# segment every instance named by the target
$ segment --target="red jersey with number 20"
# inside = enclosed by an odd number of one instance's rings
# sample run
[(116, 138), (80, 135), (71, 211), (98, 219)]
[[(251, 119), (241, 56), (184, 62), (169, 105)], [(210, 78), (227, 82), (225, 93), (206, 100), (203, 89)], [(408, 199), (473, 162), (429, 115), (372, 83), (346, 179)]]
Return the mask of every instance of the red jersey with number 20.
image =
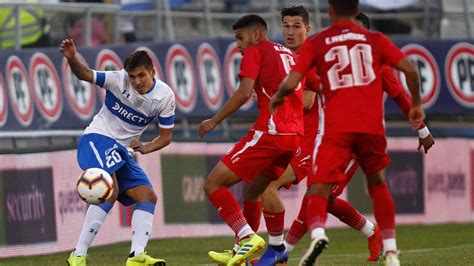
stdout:
[(320, 77), (325, 97), (324, 120), (324, 132), (329, 133), (344, 132), (378, 134), (384, 134), (383, 117), (383, 97), (381, 73), (382, 65), (396, 66), (405, 55), (386, 37), (381, 33), (369, 31), (351, 22), (339, 22), (318, 34), (306, 40), (300, 49), (297, 63), (293, 70), (305, 74), (312, 66), (316, 67), (319, 78)]
[(302, 89), (298, 88), (291, 94), (287, 97), (282, 105), (277, 107), (276, 114), (270, 115), (269, 105), (271, 97), (276, 93), (280, 84), (295, 63), (295, 59), (291, 50), (281, 45), (268, 40), (264, 40), (257, 44), (249, 47), (245, 50), (241, 63), (239, 77), (241, 79), (245, 77), (255, 80), (255, 85), (254, 89), (257, 95), (257, 103), (259, 110), (259, 115), (253, 127), (253, 130), (265, 132), (272, 135), (287, 134), (303, 135), (303, 118), (302, 95)]

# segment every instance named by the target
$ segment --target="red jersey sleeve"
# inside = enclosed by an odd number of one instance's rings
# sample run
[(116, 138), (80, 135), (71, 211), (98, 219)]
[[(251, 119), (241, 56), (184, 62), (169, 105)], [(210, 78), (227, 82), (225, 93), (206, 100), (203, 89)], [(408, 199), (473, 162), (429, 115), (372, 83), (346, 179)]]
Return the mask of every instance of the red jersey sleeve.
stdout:
[(398, 64), (401, 59), (405, 57), (405, 54), (392, 42), (384, 35), (380, 33), (380, 44), (382, 55), (382, 64), (385, 64), (394, 67)]
[(309, 90), (317, 93), (320, 87), (320, 81), (316, 74), (316, 70), (317, 69), (313, 68), (306, 73), (305, 78), (305, 82), (304, 87), (305, 90)]
[(260, 54), (256, 46), (251, 46), (246, 49), (242, 58), (240, 67), (240, 71), (238, 75), (240, 80), (244, 77), (247, 77), (256, 81), (259, 75), (261, 59)]
[(387, 93), (390, 98), (393, 98), (404, 91), (399, 81), (394, 75), (391, 67), (386, 65), (385, 64), (382, 68), (381, 72), (382, 78), (382, 82), (383, 90)]
[(302, 46), (300, 48), (296, 62), (295, 66), (291, 69), (298, 72), (304, 75), (313, 67), (313, 63), (315, 56), (315, 52), (313, 48), (314, 47), (313, 42), (314, 37), (306, 39)]

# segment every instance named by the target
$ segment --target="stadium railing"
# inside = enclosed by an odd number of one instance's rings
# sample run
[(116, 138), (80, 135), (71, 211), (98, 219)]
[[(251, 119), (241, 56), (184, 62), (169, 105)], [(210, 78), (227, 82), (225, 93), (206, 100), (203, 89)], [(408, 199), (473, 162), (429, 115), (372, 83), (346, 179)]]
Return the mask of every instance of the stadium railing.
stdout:
[[(257, 13), (269, 20), (271, 37), (276, 38), (280, 37), (279, 21), (281, 8), (288, 5), (285, 1), (275, 0), (259, 0), (251, 1), (247, 4), (240, 4), (239, 8), (230, 10), (226, 5), (227, 1), (207, 0), (195, 0), (171, 5), (172, 0), (152, 1), (153, 10), (122, 10), (120, 4), (76, 3), (35, 4), (23, 3), (0, 3), (0, 8), (14, 8), (14, 13), (11, 19), (17, 20), (20, 8), (30, 9), (39, 8), (44, 10), (51, 24), (53, 38), (58, 41), (67, 36), (67, 24), (73, 16), (85, 18), (84, 37), (86, 47), (91, 45), (92, 25), (92, 18), (96, 16), (106, 21), (108, 32), (107, 40), (109, 44), (120, 44), (120, 27), (118, 20), (125, 16), (134, 18), (134, 22), (139, 40), (148, 41), (177, 40), (232, 35), (230, 24), (244, 13)], [(412, 0), (412, 4), (407, 7), (397, 10), (381, 10), (369, 5), (363, 5), (362, 9), (375, 21), (380, 20), (395, 19), (408, 25), (412, 29), (408, 35), (412, 37), (433, 39), (453, 36), (453, 31), (447, 31), (448, 25), (455, 23), (458, 28), (456, 37), (473, 37), (471, 24), (474, 14), (474, 6), (471, 0)], [(291, 4), (301, 4), (306, 6), (310, 12), (311, 21), (315, 32), (328, 25), (329, 19), (327, 13), (327, 1), (309, 0), (291, 1)], [(20, 49), (21, 28), (16, 26), (16, 49)]]

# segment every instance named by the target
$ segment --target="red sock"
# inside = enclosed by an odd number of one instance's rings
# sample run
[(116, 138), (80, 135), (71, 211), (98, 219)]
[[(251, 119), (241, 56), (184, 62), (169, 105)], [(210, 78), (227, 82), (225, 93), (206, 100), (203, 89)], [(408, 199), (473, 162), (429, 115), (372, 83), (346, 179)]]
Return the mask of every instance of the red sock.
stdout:
[(269, 212), (264, 210), (263, 213), (268, 233), (271, 236), (282, 236), (284, 231), (284, 219), (285, 211), (277, 212)]
[(381, 234), (383, 239), (395, 238), (395, 207), (394, 202), (390, 194), (386, 183), (385, 182), (378, 185), (368, 187), (369, 193), (372, 199), (375, 219), (376, 219), (377, 223), (381, 230)]
[(303, 199), (298, 216), (293, 222), (285, 238), (285, 242), (291, 245), (295, 246), (302, 238), (306, 232), (307, 231), (307, 227), (305, 222), (306, 218), (306, 210), (308, 199), (309, 198), (305, 196)]
[(249, 201), (245, 201), (244, 199), (243, 204), (243, 214), (247, 222), (250, 226), (253, 231), (257, 232), (259, 227), (261, 218), (262, 210), (262, 203), (260, 200), (255, 202)]
[(236, 236), (242, 228), (247, 225), (247, 223), (243, 215), (240, 207), (238, 203), (232, 193), (226, 188), (221, 188), (213, 192), (210, 196), (209, 194), (209, 199), (217, 210), (220, 216), (231, 228), (235, 232)]
[(306, 221), (309, 232), (316, 228), (325, 228), (325, 224), (327, 219), (327, 198), (317, 195), (308, 196), (308, 201), (306, 211), (307, 216)]
[(330, 204), (329, 202), (327, 212), (337, 217), (341, 221), (353, 228), (360, 231), (366, 223), (366, 218), (359, 213), (354, 207), (347, 202), (339, 198), (335, 198)]

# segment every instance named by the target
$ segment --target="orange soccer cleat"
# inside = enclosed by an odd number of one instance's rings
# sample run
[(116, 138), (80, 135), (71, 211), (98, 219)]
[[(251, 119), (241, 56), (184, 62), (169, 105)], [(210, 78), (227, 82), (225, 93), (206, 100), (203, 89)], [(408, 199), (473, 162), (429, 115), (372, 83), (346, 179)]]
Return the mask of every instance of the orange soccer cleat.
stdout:
[(369, 261), (377, 261), (378, 259), (381, 255), (383, 247), (382, 237), (378, 226), (375, 226), (374, 233), (371, 237), (368, 238), (368, 248), (370, 253), (370, 257), (366, 260)]

